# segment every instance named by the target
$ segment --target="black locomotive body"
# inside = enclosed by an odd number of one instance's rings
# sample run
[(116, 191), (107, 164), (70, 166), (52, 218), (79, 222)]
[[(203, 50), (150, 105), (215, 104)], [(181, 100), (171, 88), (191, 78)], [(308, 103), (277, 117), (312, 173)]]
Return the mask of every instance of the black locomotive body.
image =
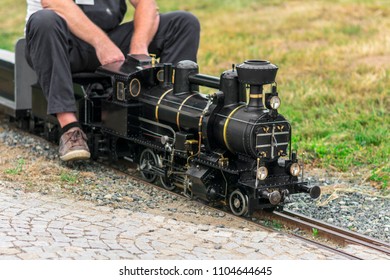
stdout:
[[(281, 207), (292, 193), (307, 192), (313, 198), (320, 196), (320, 187), (311, 187), (300, 179), (302, 168), (295, 153), (291, 152), (291, 125), (277, 110), (280, 105), (275, 79), (278, 68), (267, 61), (249, 60), (221, 74), (220, 78), (199, 74), (197, 63), (182, 60), (174, 69), (171, 64), (159, 64), (147, 56), (128, 56), (125, 62), (102, 66), (93, 74), (79, 74), (74, 76), (75, 90), (78, 106), (78, 116), (88, 137), (92, 158), (107, 157), (113, 160), (122, 159), (137, 163), (142, 177), (149, 182), (155, 182), (158, 178), (165, 189), (181, 188), (185, 196), (228, 205), (235, 215), (247, 215), (257, 209)], [(32, 85), (32, 109), (22, 110), (25, 114), (16, 117), (28, 122), (30, 130), (39, 130), (49, 138), (56, 140), (59, 136), (56, 119), (46, 116), (46, 103), (38, 85)], [(214, 89), (214, 93), (204, 94), (199, 92), (199, 86)]]

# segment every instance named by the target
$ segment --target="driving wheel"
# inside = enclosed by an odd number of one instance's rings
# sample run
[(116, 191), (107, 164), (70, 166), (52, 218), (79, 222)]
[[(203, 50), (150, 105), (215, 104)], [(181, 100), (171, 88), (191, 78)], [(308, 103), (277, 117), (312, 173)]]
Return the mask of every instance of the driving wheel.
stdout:
[(152, 183), (156, 180), (157, 176), (154, 171), (154, 167), (158, 166), (157, 165), (157, 158), (155, 153), (150, 149), (146, 149), (141, 153), (140, 160), (139, 169), (142, 177), (146, 182)]

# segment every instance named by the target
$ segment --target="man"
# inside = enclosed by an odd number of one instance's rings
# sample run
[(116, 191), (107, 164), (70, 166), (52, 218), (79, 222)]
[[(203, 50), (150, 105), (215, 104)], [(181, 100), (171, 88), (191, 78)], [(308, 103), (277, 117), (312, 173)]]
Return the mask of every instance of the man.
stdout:
[(65, 161), (90, 158), (90, 154), (86, 141), (87, 139), (79, 124), (75, 114), (76, 109), (72, 83), (72, 73), (93, 71), (100, 65), (124, 60), (126, 54), (155, 54), (159, 57), (161, 62), (169, 62), (174, 64), (185, 59), (196, 61), (200, 29), (199, 22), (192, 14), (184, 12), (173, 12), (159, 15), (156, 0), (128, 0), (135, 9), (134, 21), (120, 25), (126, 11), (126, 0), (27, 0), (26, 37), (26, 58), (37, 74), (39, 83), (42, 88), (48, 102), (48, 113), (56, 116), (62, 129), (59, 150), (61, 159)]

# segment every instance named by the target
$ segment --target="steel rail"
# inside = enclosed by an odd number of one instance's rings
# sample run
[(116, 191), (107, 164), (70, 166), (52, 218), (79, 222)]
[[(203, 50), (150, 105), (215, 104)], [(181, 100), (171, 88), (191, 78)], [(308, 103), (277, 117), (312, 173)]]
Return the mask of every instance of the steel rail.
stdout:
[(289, 224), (296, 226), (298, 225), (308, 231), (312, 232), (313, 228), (317, 230), (318, 236), (326, 237), (331, 239), (342, 243), (343, 245), (350, 244), (360, 245), (382, 253), (386, 254), (390, 256), (390, 244), (367, 236), (347, 230), (337, 226), (326, 223), (322, 221), (305, 216), (297, 213), (285, 210), (283, 211), (273, 211), (272, 216), (276, 217), (284, 223)]

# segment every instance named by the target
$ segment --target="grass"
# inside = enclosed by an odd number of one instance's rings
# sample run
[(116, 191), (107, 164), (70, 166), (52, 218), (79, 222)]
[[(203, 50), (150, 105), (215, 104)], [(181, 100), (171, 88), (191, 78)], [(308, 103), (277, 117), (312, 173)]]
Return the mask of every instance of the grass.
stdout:
[[(198, 16), (202, 26), (201, 43), (198, 62), (202, 73), (219, 76), (222, 71), (231, 68), (232, 63), (239, 63), (247, 59), (260, 58), (269, 60), (279, 66), (277, 81), (282, 102), (280, 112), (292, 122), (294, 147), (300, 154), (306, 152), (306, 161), (322, 168), (330, 168), (355, 174), (376, 184), (379, 188), (388, 189), (390, 142), (389, 128), (390, 88), (390, 56), (388, 52), (390, 45), (390, 4), (386, 1), (352, 0), (284, 1), (224, 0), (190, 0), (186, 1), (162, 0), (157, 2), (162, 12), (179, 9), (190, 11)], [(3, 0), (2, 7), (7, 7), (0, 11), (0, 48), (11, 50), (17, 38), (23, 35), (25, 0)], [(130, 7), (127, 19), (133, 17)]]
[(274, 220), (270, 221), (272, 220), (265, 220), (263, 224), (264, 224), (264, 226), (272, 228), (278, 231), (280, 231), (283, 227), (283, 225), (278, 221)]
[(21, 174), (25, 165), (25, 160), (23, 158), (19, 158), (17, 162), (15, 167), (14, 168), (10, 168), (5, 170), (5, 174), (12, 175), (17, 175)]
[(314, 237), (318, 237), (319, 233), (319, 230), (316, 228), (312, 228), (312, 236)]
[(78, 175), (76, 174), (66, 172), (62, 172), (60, 175), (60, 179), (61, 181), (66, 183), (73, 184), (77, 183), (78, 179)]

